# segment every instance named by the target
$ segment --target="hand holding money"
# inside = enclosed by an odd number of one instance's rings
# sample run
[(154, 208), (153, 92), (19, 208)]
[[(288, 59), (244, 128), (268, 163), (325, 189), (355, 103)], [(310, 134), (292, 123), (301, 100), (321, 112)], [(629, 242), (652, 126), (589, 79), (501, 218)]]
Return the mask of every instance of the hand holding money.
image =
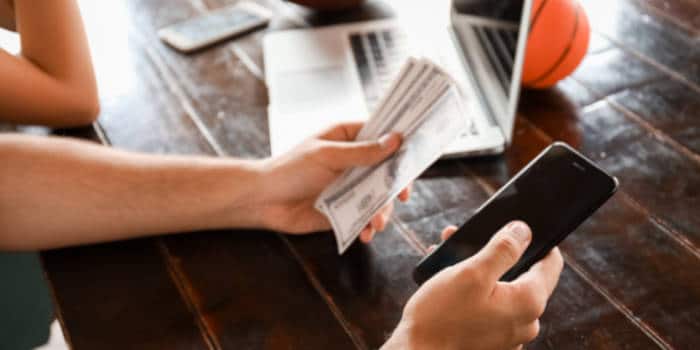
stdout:
[(369, 166), (360, 166), (347, 170), (324, 190), (316, 201), (315, 207), (329, 219), (336, 236), (339, 254), (343, 253), (361, 233), (378, 211), (390, 204), (394, 197), (441, 156), (443, 151), (467, 126), (462, 97), (455, 82), (436, 65), (425, 59), (409, 59), (369, 120), (359, 132), (355, 141), (373, 140), (392, 132), (403, 134), (403, 143), (397, 152), (380, 163)]
[[(255, 196), (246, 203), (246, 211), (254, 215), (244, 215), (248, 227), (259, 227), (292, 234), (303, 234), (329, 230), (331, 226), (326, 217), (314, 208), (314, 203), (321, 191), (325, 188), (346, 170), (356, 166), (369, 166), (379, 163), (395, 152), (402, 143), (400, 133), (390, 133), (373, 140), (355, 141), (363, 123), (342, 123), (304, 141), (289, 152), (278, 157), (270, 158), (260, 162), (260, 170), (255, 187), (263, 190), (255, 190)], [(359, 238), (364, 242), (369, 242), (375, 233), (383, 230), (392, 211), (392, 206), (391, 202), (376, 213), (372, 219), (364, 228)], [(408, 188), (398, 196), (404, 201), (408, 199)]]

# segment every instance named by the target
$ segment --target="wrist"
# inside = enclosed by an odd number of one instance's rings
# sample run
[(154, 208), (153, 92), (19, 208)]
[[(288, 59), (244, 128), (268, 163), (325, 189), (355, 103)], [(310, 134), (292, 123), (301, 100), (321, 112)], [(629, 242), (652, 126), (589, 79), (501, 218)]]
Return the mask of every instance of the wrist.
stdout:
[(250, 165), (255, 178), (254, 182), (256, 187), (253, 191), (254, 200), (256, 205), (264, 205), (274, 201), (274, 194), (272, 190), (276, 182), (276, 163), (274, 158), (265, 158), (263, 159), (253, 160)]
[(424, 350), (441, 349), (439, 350), (453, 349), (452, 345), (451, 347), (447, 338), (430, 330), (422, 328), (420, 323), (402, 318), (394, 332), (381, 349), (383, 350), (406, 349), (410, 350), (417, 349)]
[(234, 172), (243, 172), (243, 179), (232, 176), (229, 179), (236, 179), (230, 185), (236, 188), (243, 187), (243, 191), (239, 191), (234, 200), (234, 207), (229, 217), (231, 221), (228, 227), (239, 228), (272, 229), (274, 220), (272, 207), (274, 203), (280, 199), (276, 197), (275, 189), (283, 179), (278, 178), (278, 171), (275, 159), (271, 158), (264, 159), (237, 161), (234, 166), (235, 168)]
[[(222, 167), (220, 168), (221, 172), (220, 178), (225, 182), (221, 192), (225, 198), (222, 198), (224, 204), (218, 212), (216, 222), (218, 222), (217, 226), (222, 226), (228, 228), (260, 228), (264, 227), (264, 217), (260, 209), (265, 200), (263, 192), (265, 187), (264, 180), (265, 167), (262, 161), (258, 160), (226, 160)], [(204, 191), (211, 191), (215, 189), (211, 188)]]

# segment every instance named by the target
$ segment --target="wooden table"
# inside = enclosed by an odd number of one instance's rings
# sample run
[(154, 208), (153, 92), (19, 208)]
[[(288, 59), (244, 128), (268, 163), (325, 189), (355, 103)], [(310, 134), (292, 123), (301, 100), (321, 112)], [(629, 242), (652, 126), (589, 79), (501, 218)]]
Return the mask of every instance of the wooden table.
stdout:
[[(388, 230), (368, 246), (356, 245), (339, 258), (332, 234), (292, 237), (257, 231), (203, 232), (43, 252), (42, 258), (68, 342), (76, 349), (119, 348), (200, 349), (215, 348), (314, 349), (377, 348), (390, 334), (406, 301), (417, 288), (409, 274), (446, 224), (460, 224), (496, 189), (554, 139), (567, 141), (620, 178), (621, 191), (561, 245), (567, 265), (542, 321), (541, 335), (527, 348), (536, 349), (696, 348), (700, 340), (700, 4), (695, 0), (589, 0), (584, 2), (595, 31), (587, 58), (573, 76), (549, 91), (524, 91), (512, 145), (503, 157), (439, 162), (417, 181), (410, 204), (398, 206)], [(102, 109), (97, 130), (101, 140), (116, 147), (154, 153), (174, 153), (257, 158), (269, 155), (266, 109), (268, 99), (263, 77), (261, 31), (193, 55), (180, 55), (157, 40), (156, 28), (230, 2), (223, 0), (148, 1), (84, 1), (83, 6), (100, 82)], [(386, 5), (370, 3), (365, 10), (325, 19), (285, 3), (271, 0), (262, 2), (279, 15), (269, 30), (302, 25), (336, 22), (385, 13)]]

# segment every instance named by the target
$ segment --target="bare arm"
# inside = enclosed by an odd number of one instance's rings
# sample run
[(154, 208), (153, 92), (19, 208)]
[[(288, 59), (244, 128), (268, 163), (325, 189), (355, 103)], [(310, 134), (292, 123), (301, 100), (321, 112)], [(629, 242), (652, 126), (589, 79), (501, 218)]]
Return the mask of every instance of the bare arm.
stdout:
[(247, 210), (246, 206), (259, 190), (256, 163), (249, 161), (195, 157), (170, 157), (129, 153), (73, 140), (15, 135), (0, 135), (0, 158), (3, 164), (0, 175), (0, 250), (31, 250), (124, 239), (161, 233), (212, 228), (258, 226), (255, 210)]
[[(109, 241), (166, 233), (219, 228), (264, 228), (292, 234), (302, 234), (329, 230), (330, 224), (312, 205), (321, 191), (347, 169), (354, 166), (376, 164), (394, 152), (400, 145), (400, 136), (392, 134), (375, 141), (352, 142), (362, 124), (340, 125), (306, 141), (287, 154), (276, 158), (261, 160), (244, 160), (187, 156), (171, 156), (136, 154), (69, 139), (0, 134), (0, 250), (33, 250)], [(390, 204), (378, 213), (359, 236), (362, 241), (369, 242), (377, 231), (384, 230), (392, 209)], [(407, 191), (398, 196), (404, 201), (408, 199)]]
[(24, 0), (14, 0), (0, 10), (7, 12), (7, 7), (14, 11), (14, 18), (21, 42), (21, 55), (14, 56), (0, 49), (0, 119), (20, 124), (39, 124), (62, 127), (88, 124), (95, 120), (99, 110), (97, 90), (87, 42), (78, 8), (74, 0), (56, 0), (46, 1)]

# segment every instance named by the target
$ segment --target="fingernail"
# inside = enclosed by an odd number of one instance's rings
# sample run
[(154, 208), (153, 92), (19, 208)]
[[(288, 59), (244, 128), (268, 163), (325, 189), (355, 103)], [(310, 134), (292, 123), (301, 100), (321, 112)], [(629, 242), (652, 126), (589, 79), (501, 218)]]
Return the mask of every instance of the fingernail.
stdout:
[(519, 240), (524, 243), (528, 243), (530, 240), (530, 231), (527, 225), (520, 221), (515, 221), (510, 223), (507, 228), (513, 236)]
[(386, 134), (382, 136), (381, 136), (379, 140), (378, 141), (382, 148), (385, 149), (389, 148), (391, 146), (392, 142), (392, 134)]

